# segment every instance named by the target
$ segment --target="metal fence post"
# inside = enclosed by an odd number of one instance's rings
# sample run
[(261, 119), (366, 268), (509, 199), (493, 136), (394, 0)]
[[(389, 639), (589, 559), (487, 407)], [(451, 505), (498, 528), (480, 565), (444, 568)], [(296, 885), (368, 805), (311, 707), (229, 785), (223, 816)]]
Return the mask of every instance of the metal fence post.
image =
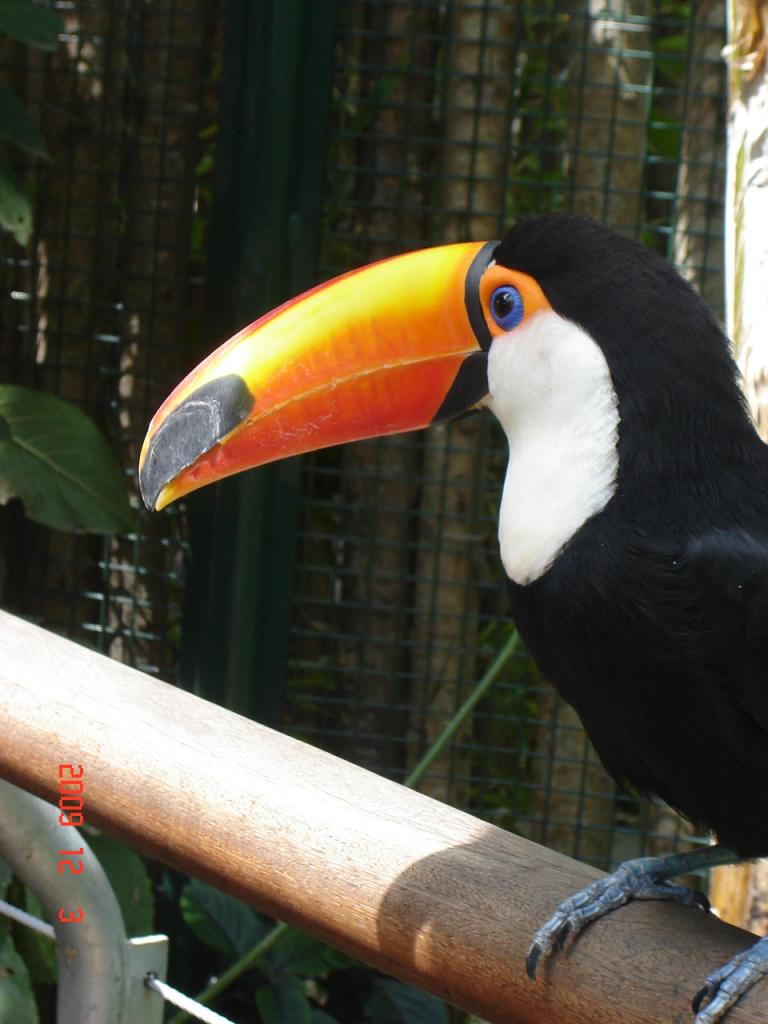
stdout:
[[(60, 826), (59, 809), (0, 779), (0, 853), (15, 873), (39, 898), (56, 934), (58, 961), (57, 1024), (162, 1024), (164, 1001), (144, 988), (143, 980), (148, 970), (165, 979), (169, 939), (162, 935), (129, 940), (126, 935), (122, 915), (107, 877), (82, 835), (76, 828)], [(75, 860), (83, 864), (81, 873), (58, 872), (63, 850), (83, 849)], [(81, 922), (63, 923), (58, 915), (61, 908), (69, 913), (81, 907), (86, 911)]]

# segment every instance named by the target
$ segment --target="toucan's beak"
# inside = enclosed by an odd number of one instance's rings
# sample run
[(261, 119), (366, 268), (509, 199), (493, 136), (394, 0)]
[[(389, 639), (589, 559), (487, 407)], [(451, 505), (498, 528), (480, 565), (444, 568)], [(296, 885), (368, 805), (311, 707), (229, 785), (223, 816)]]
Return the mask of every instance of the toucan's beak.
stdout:
[(497, 243), (465, 243), (409, 253), (354, 271), (301, 295), (247, 327), (208, 357), (177, 386), (152, 419), (141, 453), (139, 468), (140, 487), (147, 507), (159, 509), (187, 493), (230, 474), (274, 460), (349, 441), (417, 429), (456, 416), (478, 404), (487, 392), (486, 353), (491, 337), (480, 304), (478, 286)]

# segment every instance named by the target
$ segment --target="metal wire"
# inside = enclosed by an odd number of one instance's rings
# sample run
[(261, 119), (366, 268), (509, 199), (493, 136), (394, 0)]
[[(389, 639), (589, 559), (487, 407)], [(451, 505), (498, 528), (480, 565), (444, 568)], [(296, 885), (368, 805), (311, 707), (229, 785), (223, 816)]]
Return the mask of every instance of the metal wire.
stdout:
[(55, 940), (55, 931), (53, 926), (0, 898), (0, 913), (37, 932)]
[(147, 974), (144, 983), (145, 987), (159, 995), (164, 1001), (183, 1011), (195, 1019), (201, 1021), (205, 1024), (234, 1024), (231, 1020), (214, 1011), (193, 999), (185, 995), (166, 983), (151, 974)]
[[(145, 979), (145, 987), (159, 995), (164, 1001), (184, 1011), (192, 1017), (207, 1024), (234, 1024), (231, 1020), (205, 1006), (152, 975), (148, 974)], [(54, 927), (0, 898), (0, 913), (35, 931), (55, 941), (56, 937)]]

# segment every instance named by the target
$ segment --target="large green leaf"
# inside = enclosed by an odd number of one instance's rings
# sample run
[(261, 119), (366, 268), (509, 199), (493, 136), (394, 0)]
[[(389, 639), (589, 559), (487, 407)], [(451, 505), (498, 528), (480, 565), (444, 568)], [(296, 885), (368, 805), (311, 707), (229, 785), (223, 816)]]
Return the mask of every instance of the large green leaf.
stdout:
[(182, 916), (187, 924), (202, 942), (227, 956), (240, 956), (258, 944), (270, 929), (270, 923), (244, 904), (197, 879), (191, 879), (181, 895), (180, 905)]
[[(0, 86), (0, 138), (5, 140), (37, 156), (47, 156), (43, 135), (38, 125), (22, 101), (9, 86)], [(2, 6), (2, 0), (0, 0), (0, 10)]]
[(58, 35), (64, 31), (64, 24), (55, 12), (30, 0), (0, 0), (0, 31), (20, 41), (39, 48), (53, 50), (58, 47)]
[(0, 154), (0, 226), (13, 234), (19, 244), (25, 245), (30, 238), (32, 227), (32, 210), (31, 203), (21, 184), (5, 158)]
[(448, 1024), (448, 1015), (445, 1005), (436, 997), (397, 980), (382, 978), (374, 981), (371, 987), (371, 993), (366, 1003), (366, 1020), (374, 1024)]
[(120, 906), (128, 937), (146, 936), (153, 932), (154, 906), (150, 880), (142, 859), (121, 841), (111, 836), (101, 833), (95, 835), (88, 833), (87, 840), (108, 878)]
[(0, 1021), (15, 1022), (24, 1022), (24, 1024), (38, 1024), (39, 1017), (26, 966), (14, 947), (10, 934), (6, 935), (0, 942)]
[(73, 405), (54, 396), (20, 386), (0, 385), (0, 505), (15, 497), (20, 498), (29, 517), (47, 526), (62, 529), (80, 528), (95, 532), (118, 532), (131, 526), (131, 517), (124, 477), (105, 438), (87, 416)]
[(256, 992), (256, 1002), (262, 1024), (312, 1024), (312, 1009), (303, 991), (301, 983), (296, 979), (286, 979), (276, 984), (264, 986)]
[(316, 977), (327, 975), (332, 968), (328, 956), (330, 948), (320, 940), (293, 929), (288, 929), (282, 933), (266, 956), (270, 969), (274, 974)]

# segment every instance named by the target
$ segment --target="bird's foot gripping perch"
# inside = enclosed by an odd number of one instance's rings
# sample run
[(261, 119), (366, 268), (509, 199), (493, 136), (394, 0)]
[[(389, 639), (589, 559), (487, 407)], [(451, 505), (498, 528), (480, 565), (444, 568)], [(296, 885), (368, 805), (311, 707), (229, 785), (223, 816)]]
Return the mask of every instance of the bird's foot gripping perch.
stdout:
[(689, 906), (697, 906), (708, 912), (709, 902), (704, 894), (669, 882), (669, 878), (681, 872), (678, 863), (683, 855), (641, 858), (624, 862), (614, 873), (592, 883), (560, 904), (553, 916), (535, 933), (526, 961), (526, 969), (530, 978), (534, 981), (539, 960), (563, 949), (567, 939), (573, 942), (586, 925), (633, 899), (675, 900)]
[(768, 937), (764, 937), (742, 953), (738, 954), (721, 967), (708, 976), (703, 987), (694, 998), (692, 1004), (695, 1015), (695, 1024), (716, 1024), (723, 1016), (751, 987), (768, 974)]
[[(526, 959), (526, 971), (534, 981), (539, 960), (563, 949), (566, 941), (573, 942), (585, 926), (633, 899), (668, 899), (709, 911), (709, 902), (704, 894), (670, 882), (671, 877), (699, 869), (743, 860), (732, 851), (720, 846), (711, 846), (686, 853), (636, 859), (625, 862), (612, 874), (594, 882), (563, 902), (552, 916), (535, 934)], [(729, 1008), (758, 981), (768, 974), (768, 936), (709, 975), (704, 985), (693, 1000), (694, 1024), (717, 1024)]]

